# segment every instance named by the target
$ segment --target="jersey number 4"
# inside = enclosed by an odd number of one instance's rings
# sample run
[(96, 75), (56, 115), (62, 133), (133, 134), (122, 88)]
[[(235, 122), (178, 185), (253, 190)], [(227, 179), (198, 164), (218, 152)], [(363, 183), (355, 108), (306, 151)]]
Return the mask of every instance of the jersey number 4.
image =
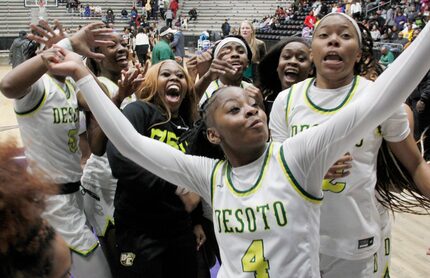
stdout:
[(270, 268), (269, 261), (265, 259), (264, 254), (264, 246), (262, 240), (254, 240), (250, 245), (247, 250), (243, 256), (241, 261), (242, 263), (242, 268), (244, 272), (254, 272), (254, 278), (269, 278), (269, 272), (268, 272)]

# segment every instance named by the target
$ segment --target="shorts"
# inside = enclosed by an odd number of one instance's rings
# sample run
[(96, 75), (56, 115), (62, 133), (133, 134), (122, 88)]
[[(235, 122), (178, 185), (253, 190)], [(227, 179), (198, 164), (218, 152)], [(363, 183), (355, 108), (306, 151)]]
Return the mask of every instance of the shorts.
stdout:
[(377, 261), (375, 261), (375, 255), (364, 259), (356, 260), (348, 260), (331, 256), (320, 254), (320, 268), (321, 278), (343, 278), (348, 277), (361, 278), (365, 278), (374, 277), (377, 271), (378, 270), (374, 268), (377, 266)]
[(80, 191), (70, 194), (56, 195), (48, 197), (46, 201), (46, 208), (42, 215), (56, 230), (64, 239), (71, 250), (81, 255), (86, 256), (96, 249), (99, 244), (98, 240), (88, 225), (83, 208), (83, 197)]
[(82, 179), (82, 185), (87, 189), (96, 194), (100, 199), (99, 201), (95, 199), (88, 194), (84, 194), (84, 207), (85, 213), (90, 224), (93, 228), (97, 236), (105, 236), (107, 230), (110, 225), (114, 225), (114, 220), (113, 216), (114, 210), (114, 200), (116, 187), (116, 183), (110, 188), (103, 188), (96, 185), (88, 181), (89, 180)]
[(388, 212), (383, 215), (381, 214), (382, 221), (381, 230), (381, 242), (380, 247), (375, 255), (377, 262), (377, 271), (374, 277), (377, 278), (389, 278), (390, 276), (389, 272), (390, 268), (391, 256), (391, 220), (389, 216)]

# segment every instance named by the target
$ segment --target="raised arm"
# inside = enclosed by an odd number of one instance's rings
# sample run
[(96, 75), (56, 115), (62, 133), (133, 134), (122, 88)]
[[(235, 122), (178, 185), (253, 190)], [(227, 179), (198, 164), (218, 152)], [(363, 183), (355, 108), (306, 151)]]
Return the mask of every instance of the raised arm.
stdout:
[(301, 133), (284, 142), (286, 160), (298, 166), (294, 177), (304, 186), (311, 186), (315, 188), (308, 188), (312, 192), (320, 192), (319, 185), (324, 175), (332, 164), (355, 142), (359, 140), (363, 135), (373, 129), (391, 115), (415, 88), (430, 68), (430, 58), (428, 54), (430, 50), (430, 25), (427, 25), (418, 37), (374, 83), (368, 87), (366, 93), (355, 102), (338, 113), (324, 124)]

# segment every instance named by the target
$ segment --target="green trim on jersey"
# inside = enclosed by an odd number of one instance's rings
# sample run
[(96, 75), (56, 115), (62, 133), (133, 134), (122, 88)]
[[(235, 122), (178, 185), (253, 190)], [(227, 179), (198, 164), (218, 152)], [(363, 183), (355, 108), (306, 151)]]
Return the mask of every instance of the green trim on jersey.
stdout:
[(47, 98), (48, 92), (47, 93), (47, 88), (45, 88), (45, 91), (43, 95), (37, 104), (31, 109), (27, 111), (23, 112), (18, 112), (15, 110), (14, 110), (17, 116), (21, 117), (25, 117), (32, 116), (43, 106)]
[(74, 89), (70, 82), (71, 81), (65, 80), (65, 82), (64, 82), (67, 88), (68, 88), (68, 92), (65, 92), (63, 88), (59, 86), (57, 82), (50, 76), (48, 74), (48, 76), (52, 81), (52, 83), (54, 83), (58, 90), (64, 94), (67, 100), (69, 100), (73, 92), (74, 93), (75, 93)]
[(81, 255), (86, 256), (87, 256), (93, 252), (99, 245), (99, 243), (97, 242), (87, 250), (85, 251), (76, 249), (70, 246), (68, 246), (70, 250), (71, 249), (74, 252)]
[(256, 182), (255, 183), (250, 189), (246, 190), (239, 190), (234, 187), (233, 182), (231, 178), (231, 168), (232, 168), (230, 164), (228, 164), (225, 170), (225, 181), (228, 187), (233, 194), (237, 196), (242, 197), (248, 196), (254, 193), (261, 187), (262, 181), (267, 171), (267, 170), (269, 163), (269, 158), (271, 157), (273, 149), (273, 145), (271, 142), (266, 153), (263, 164)]
[(322, 198), (316, 197), (305, 191), (299, 184), (294, 177), (289, 168), (286, 162), (284, 157), (283, 146), (281, 146), (278, 156), (278, 160), (280, 161), (281, 167), (283, 169), (284, 173), (287, 177), (290, 182), (290, 183), (299, 195), (306, 200), (311, 202), (314, 203), (318, 204), (324, 199)]
[(220, 167), (223, 162), (226, 162), (223, 160), (219, 160), (215, 165), (212, 172), (211, 177), (211, 204), (213, 207), (213, 200), (216, 186), (215, 182), (216, 178), (216, 174), (217, 174)]
[(291, 108), (292, 97), (293, 90), (295, 87), (295, 85), (292, 85), (289, 90), (287, 97), (285, 109), (285, 121), (288, 125), (288, 118)]
[(315, 79), (316, 78), (313, 78), (309, 80), (305, 90), (305, 101), (308, 106), (313, 110), (321, 114), (333, 114), (335, 113), (344, 106), (351, 101), (358, 88), (359, 81), (359, 77), (355, 76), (353, 80), (353, 83), (350, 90), (343, 101), (336, 107), (332, 108), (326, 108), (320, 107), (311, 100), (309, 94), (309, 90)]

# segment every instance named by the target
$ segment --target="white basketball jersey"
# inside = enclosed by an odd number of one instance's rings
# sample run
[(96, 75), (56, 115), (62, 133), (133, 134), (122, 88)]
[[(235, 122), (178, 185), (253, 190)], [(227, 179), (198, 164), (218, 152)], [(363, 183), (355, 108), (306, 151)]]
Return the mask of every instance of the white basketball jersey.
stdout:
[[(349, 177), (323, 181), (324, 200), (321, 207), (321, 225), (320, 229), (321, 243), (320, 252), (327, 255), (349, 259), (360, 259), (368, 257), (378, 250), (380, 242), (380, 217), (376, 205), (377, 201), (375, 197), (376, 171), (376, 160), (383, 136), (389, 141), (400, 141), (406, 138), (409, 132), (409, 128), (405, 112), (401, 106), (398, 111), (378, 127), (364, 137), (348, 150), (353, 159)], [(335, 90), (325, 90), (316, 88), (313, 84), (314, 79), (308, 79), (293, 86), (285, 97), (286, 120), (288, 128), (288, 136), (291, 137), (302, 131), (325, 122), (349, 103), (354, 100), (361, 94), (366, 92), (366, 87), (372, 82), (357, 76), (351, 84)]]
[[(203, 95), (199, 102), (199, 106), (202, 106), (205, 101), (211, 97), (214, 92), (225, 85), (221, 83), (222, 82), (218, 79), (211, 82)], [(245, 81), (241, 81), (240, 87), (242, 88), (246, 88), (252, 85), (252, 84)]]
[[(247, 165), (232, 169), (228, 162), (222, 161), (218, 162), (214, 169), (211, 183), (214, 227), (223, 260), (221, 267), (218, 273), (218, 278), (290, 277), (307, 278), (320, 277), (319, 268), (318, 246), (319, 242), (319, 221), (320, 199), (314, 198), (304, 191), (295, 181), (283, 157), (281, 143), (272, 143), (261, 158)], [(227, 247), (229, 252), (225, 252), (223, 247)]]
[[(27, 158), (30, 163), (30, 170), (36, 169), (40, 170), (55, 183), (60, 184), (79, 181), (82, 173), (80, 165), (81, 153), (79, 147), (79, 113), (75, 88), (73, 81), (68, 79), (63, 84), (46, 74), (41, 77), (44, 87), (44, 92), (38, 104), (31, 111), (21, 112), (16, 112), (21, 135), (25, 148), (25, 153)], [(16, 102), (23, 101), (18, 99)]]

